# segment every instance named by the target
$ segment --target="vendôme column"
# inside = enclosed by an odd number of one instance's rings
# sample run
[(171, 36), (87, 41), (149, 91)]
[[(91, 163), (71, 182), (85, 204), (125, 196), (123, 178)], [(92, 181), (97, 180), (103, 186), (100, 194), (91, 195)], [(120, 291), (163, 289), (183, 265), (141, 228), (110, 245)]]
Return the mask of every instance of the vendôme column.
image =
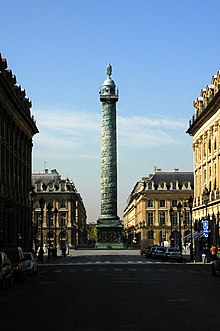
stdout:
[(117, 140), (116, 117), (116, 103), (119, 98), (115, 83), (111, 78), (112, 68), (109, 63), (106, 70), (107, 72), (107, 78), (104, 82), (100, 90), (100, 100), (102, 104), (102, 132), (101, 155), (101, 214), (97, 222), (97, 231), (98, 241), (96, 245), (97, 248), (123, 248), (122, 240), (123, 238), (123, 226), (121, 223), (120, 219), (117, 215)]

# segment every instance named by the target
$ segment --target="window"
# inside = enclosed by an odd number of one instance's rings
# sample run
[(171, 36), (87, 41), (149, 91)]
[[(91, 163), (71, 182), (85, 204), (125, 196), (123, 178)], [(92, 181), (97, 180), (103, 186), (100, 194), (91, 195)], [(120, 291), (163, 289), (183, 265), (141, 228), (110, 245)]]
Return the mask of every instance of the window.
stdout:
[(160, 200), (160, 207), (165, 207), (165, 200)]
[(67, 201), (63, 199), (61, 203), (60, 209), (61, 208), (66, 208), (67, 206)]
[(154, 217), (154, 216), (153, 212), (147, 212), (147, 224), (148, 226), (153, 225)]
[(172, 207), (176, 207), (177, 205), (177, 200), (172, 200)]
[(211, 152), (211, 138), (209, 141), (208, 148), (210, 154)]
[(66, 226), (66, 213), (60, 213), (59, 226), (62, 228)]
[[(47, 227), (53, 227), (54, 226), (53, 222), (54, 224), (53, 220), (53, 216), (52, 213), (48, 213), (47, 211), (47, 217), (46, 215), (47, 219)], [(50, 214), (50, 218), (49, 216)]]
[(184, 221), (183, 222), (184, 226), (190, 225), (190, 212), (189, 211), (185, 211), (184, 216)]
[(152, 189), (152, 182), (148, 182), (148, 189)]
[(154, 231), (153, 230), (149, 230), (147, 234), (148, 239), (152, 239), (150, 240), (154, 239)]
[(173, 225), (172, 223), (173, 226), (177, 226), (178, 222), (178, 215), (176, 211), (174, 211), (172, 219), (173, 223), (172, 221)]
[(153, 207), (153, 200), (151, 199), (147, 199), (147, 207)]
[(172, 182), (172, 189), (176, 190), (176, 182)]
[(164, 211), (160, 211), (159, 214), (159, 222), (160, 226), (165, 225), (166, 222), (165, 217), (165, 212)]

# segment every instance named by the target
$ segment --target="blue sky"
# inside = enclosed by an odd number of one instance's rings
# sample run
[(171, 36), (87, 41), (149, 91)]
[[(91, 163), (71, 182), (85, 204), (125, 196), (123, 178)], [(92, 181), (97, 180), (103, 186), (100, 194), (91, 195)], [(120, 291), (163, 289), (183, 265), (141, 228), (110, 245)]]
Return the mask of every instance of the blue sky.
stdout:
[(219, 54), (220, 50), (219, 38), (220, 32), (220, 2), (216, 0), (207, 1), (201, 0), (184, 1), (174, 0), (116, 0), (109, 1), (91, 0), (19, 0), (0, 0), (1, 10), (0, 33), (0, 51), (3, 57), (7, 58), (8, 66), (17, 77), (17, 81), (26, 91), (33, 104), (32, 111), (35, 117), (40, 133), (34, 137), (33, 158), (33, 172), (44, 171), (45, 164), (49, 170), (56, 168), (60, 174), (73, 180), (85, 203), (89, 222), (96, 221), (100, 214), (100, 183), (101, 107), (98, 91), (106, 77), (105, 70), (108, 61), (112, 64), (113, 70), (112, 77), (119, 89), (120, 98), (117, 105), (118, 143), (118, 214), (122, 218), (127, 198), (136, 183), (142, 177), (154, 172), (154, 165), (168, 172), (177, 167), (182, 171), (193, 171), (192, 138), (185, 133), (188, 127), (188, 122), (194, 112), (192, 103), (199, 95), (202, 88), (211, 83), (211, 78), (220, 68)]

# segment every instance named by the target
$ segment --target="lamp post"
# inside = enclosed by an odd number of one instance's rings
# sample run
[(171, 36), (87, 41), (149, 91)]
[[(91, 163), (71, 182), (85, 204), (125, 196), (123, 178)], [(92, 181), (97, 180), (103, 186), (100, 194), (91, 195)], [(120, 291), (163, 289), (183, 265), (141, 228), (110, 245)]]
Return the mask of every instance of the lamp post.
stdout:
[(43, 253), (44, 255), (43, 246), (43, 212), (45, 204), (45, 201), (43, 197), (41, 197), (39, 201), (41, 212), (41, 241), (39, 255), (39, 260), (42, 261), (43, 261)]
[[(204, 204), (205, 204), (205, 221), (208, 222), (208, 230), (209, 228), (209, 222), (208, 207), (209, 197), (209, 193), (210, 193), (208, 189), (205, 186), (205, 188), (202, 195)], [(207, 240), (207, 246), (208, 252), (207, 256), (209, 254), (210, 244), (210, 238), (209, 233), (208, 231), (206, 236)], [(209, 262), (209, 257), (208, 260)]]
[(193, 245), (192, 230), (192, 214), (193, 202), (193, 198), (191, 195), (190, 198), (188, 200), (188, 205), (190, 209), (190, 232), (191, 230), (190, 237), (190, 260), (192, 261), (194, 260), (193, 249)]
[(206, 214), (206, 220), (207, 218), (207, 209), (209, 198), (209, 193), (210, 193), (206, 187), (205, 187), (204, 191), (202, 195), (204, 203), (205, 203), (206, 212), (205, 216)]
[(177, 209), (179, 214), (179, 248), (182, 255), (182, 243), (181, 228), (181, 215), (182, 205), (180, 201), (177, 205)]
[(174, 211), (172, 207), (171, 207), (169, 211), (170, 217), (171, 229), (171, 233), (170, 237), (171, 247), (175, 246), (173, 244), (172, 231), (173, 219)]
[(55, 249), (55, 257), (57, 257), (57, 239), (56, 232), (57, 224), (57, 220), (58, 210), (56, 206), (54, 210), (55, 220), (55, 227), (54, 225), (55, 231), (55, 243), (54, 241)]
[(34, 208), (33, 208), (36, 197), (36, 194), (34, 190), (34, 187), (32, 187), (32, 189), (29, 194), (29, 199), (31, 206), (31, 241), (30, 246), (31, 244), (31, 250), (33, 247), (33, 225), (34, 227), (34, 251), (36, 254), (36, 239), (37, 229), (34, 217)]
[(51, 244), (50, 239), (51, 223), (51, 213), (53, 206), (51, 202), (49, 202), (47, 206), (48, 216), (48, 225), (49, 225), (48, 229), (49, 227), (48, 232), (48, 259), (50, 259), (51, 258), (50, 253), (50, 248)]

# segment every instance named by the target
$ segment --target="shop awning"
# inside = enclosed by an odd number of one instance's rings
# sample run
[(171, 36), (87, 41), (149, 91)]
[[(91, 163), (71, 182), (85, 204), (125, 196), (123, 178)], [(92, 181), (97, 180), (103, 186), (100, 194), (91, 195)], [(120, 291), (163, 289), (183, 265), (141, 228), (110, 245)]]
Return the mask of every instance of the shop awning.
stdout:
[[(192, 238), (195, 239), (201, 238), (204, 237), (204, 231), (202, 230), (200, 231), (194, 231), (192, 235)], [(184, 237), (184, 241), (190, 241), (191, 237), (191, 233), (190, 233)], [(211, 230), (208, 231), (211, 232)]]

